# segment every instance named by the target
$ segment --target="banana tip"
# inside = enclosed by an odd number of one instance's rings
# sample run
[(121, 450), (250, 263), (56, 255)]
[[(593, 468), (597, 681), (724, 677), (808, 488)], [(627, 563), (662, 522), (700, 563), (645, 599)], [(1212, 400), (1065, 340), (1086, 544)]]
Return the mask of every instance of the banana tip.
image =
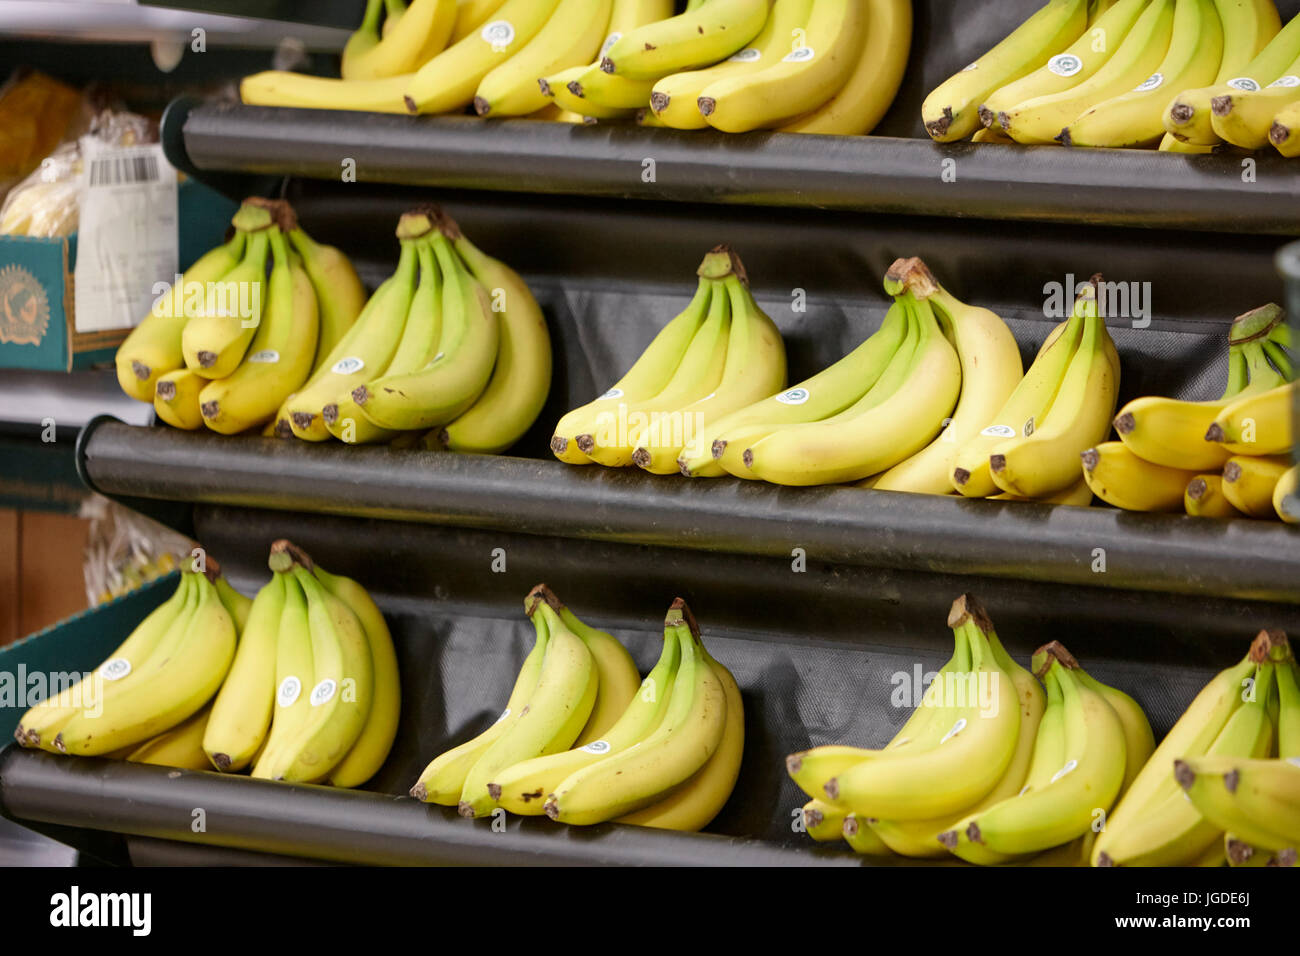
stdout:
[(421, 802), (426, 802), (428, 794), (426, 785), (422, 782), (418, 782), (409, 790), (409, 795), (413, 798)]

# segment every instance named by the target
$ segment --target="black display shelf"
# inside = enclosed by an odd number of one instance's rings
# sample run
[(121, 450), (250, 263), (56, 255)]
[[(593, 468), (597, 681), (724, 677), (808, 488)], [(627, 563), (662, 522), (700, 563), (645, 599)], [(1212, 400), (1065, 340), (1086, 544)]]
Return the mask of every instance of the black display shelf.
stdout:
[[(912, 495), (837, 487), (790, 489), (732, 479), (692, 480), (518, 458), (311, 444), (259, 438), (234, 439), (162, 429), (140, 429), (103, 419), (82, 434), (78, 454), (82, 473), (92, 489), (111, 496), (337, 514), (526, 533), (565, 539), (612, 541), (735, 554), (788, 558), (797, 546), (819, 561), (1130, 589), (1300, 603), (1300, 533), (1278, 522), (1196, 520), (1186, 517)], [(1104, 555), (1105, 573), (1093, 570), (1099, 555)]]
[[(1244, 181), (1241, 157), (1229, 155), (1187, 157), (1146, 151), (1072, 149), (971, 144), (936, 145), (927, 140), (890, 137), (836, 137), (762, 133), (733, 136), (611, 125), (582, 126), (525, 120), (485, 120), (469, 117), (431, 117), (258, 107), (222, 102), (195, 107), (183, 119), (184, 148), (189, 164), (200, 171), (277, 174), (339, 180), (344, 159), (354, 159), (358, 181), (425, 186), (644, 200), (805, 207), (889, 214), (926, 215), (1300, 236), (1300, 176), (1294, 164), (1280, 156), (1259, 155), (1253, 180)], [(653, 178), (643, 175), (653, 159)]]

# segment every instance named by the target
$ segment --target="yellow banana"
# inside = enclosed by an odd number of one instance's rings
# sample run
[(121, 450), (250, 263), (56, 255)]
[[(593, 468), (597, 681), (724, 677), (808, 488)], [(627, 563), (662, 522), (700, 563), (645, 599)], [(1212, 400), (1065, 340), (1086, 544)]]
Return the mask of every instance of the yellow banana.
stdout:
[(667, 75), (720, 61), (736, 53), (757, 36), (767, 19), (771, 0), (710, 0), (674, 17), (629, 30), (607, 50), (601, 61), (602, 71), (631, 79), (654, 80)]
[(1224, 496), (1233, 507), (1244, 514), (1256, 518), (1276, 518), (1277, 514), (1273, 504), (1273, 495), (1279, 481), (1292, 464), (1288, 456), (1273, 456), (1234, 456), (1228, 459), (1223, 468), (1221, 489)]
[(1093, 493), (1102, 500), (1119, 508), (1137, 511), (1170, 512), (1182, 510), (1184, 506), (1183, 498), (1187, 485), (1195, 476), (1195, 472), (1153, 464), (1135, 454), (1122, 442), (1112, 441), (1100, 444), (1082, 453), (1084, 479)]
[(317, 371), (319, 364), (333, 349), (356, 320), (367, 300), (366, 292), (350, 260), (337, 248), (316, 243), (299, 227), (294, 227), (286, 235), (301, 258), (316, 295), (319, 317), (319, 330), (313, 374)]
[[(385, 20), (382, 38), (360, 50), (350, 50), (351, 42), (344, 50), (341, 63), (341, 74), (344, 80), (371, 80), (412, 73), (446, 46), (457, 18), (457, 0), (412, 0), (393, 27), (388, 27), (392, 16)], [(377, 17), (376, 0), (369, 0), (360, 31), (366, 31), (366, 40), (371, 39)]]
[(490, 17), (502, 6), (505, 0), (459, 0), (457, 7), (457, 14), (450, 40), (451, 43), (456, 43), (482, 28)]
[(1300, 383), (1291, 383), (1277, 386), (1266, 391), (1239, 398), (1222, 409), (1206, 431), (1205, 440), (1218, 443), (1234, 454), (1267, 455), (1289, 453), (1295, 444), (1294, 424), (1292, 418)]
[(211, 770), (211, 765), (202, 744), (207, 723), (212, 709), (210, 704), (176, 726), (134, 749), (124, 758), (130, 762), (192, 770)]
[(182, 350), (186, 366), (205, 378), (218, 379), (227, 377), (238, 367), (260, 325), (266, 297), (266, 264), (270, 249), (270, 234), (277, 227), (267, 226), (249, 235), (245, 257), (239, 265), (216, 282), (209, 283), (203, 307), (192, 316), (182, 332)]
[(200, 393), (211, 382), (190, 369), (180, 368), (157, 377), (155, 386), (154, 409), (159, 418), (174, 427), (187, 430), (195, 430), (202, 428), (204, 421), (200, 407)]
[(1273, 497), (1273, 505), (1278, 516), (1285, 522), (1293, 524), (1300, 524), (1300, 464), (1290, 468), (1279, 480), (1274, 490)]

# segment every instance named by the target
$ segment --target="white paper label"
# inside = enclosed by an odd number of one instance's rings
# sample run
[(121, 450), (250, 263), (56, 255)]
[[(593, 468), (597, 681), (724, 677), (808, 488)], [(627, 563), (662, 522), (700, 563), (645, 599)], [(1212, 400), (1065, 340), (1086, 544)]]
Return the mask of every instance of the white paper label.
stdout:
[(988, 437), (1015, 437), (1016, 433), (1015, 429), (1009, 426), (1003, 425), (991, 425), (981, 430), (980, 435)]
[(580, 748), (584, 752), (601, 755), (607, 753), (611, 750), (611, 746), (606, 740), (596, 740)]
[(84, 170), (82, 175), (74, 285), (75, 328), (78, 333), (132, 327), (149, 314), (159, 294), (154, 287), (159, 282), (174, 283), (178, 270), (178, 216), (176, 172), (166, 161), (160, 144), (110, 148), (92, 137), (82, 139)]
[(747, 48), (737, 52), (728, 58), (728, 62), (750, 63), (759, 61), (762, 55), (760, 50), (756, 48)]
[(609, 400), (623, 397), (624, 393), (622, 389), (618, 388), (612, 388), (600, 396), (598, 400)]
[(481, 38), (491, 46), (494, 52), (501, 52), (510, 47), (514, 40), (516, 34), (515, 29), (509, 21), (503, 20), (497, 20), (489, 23), (481, 29)]
[(365, 367), (365, 363), (363, 359), (354, 356), (350, 356), (339, 360), (332, 366), (331, 373), (342, 375), (350, 375), (360, 371)]
[(310, 697), (310, 703), (312, 707), (317, 707), (328, 703), (335, 695), (337, 688), (336, 682), (331, 679), (323, 679), (312, 689)]
[(790, 405), (800, 405), (806, 403), (810, 397), (810, 393), (807, 389), (800, 387), (796, 387), (788, 390), (775, 397), (775, 400), (780, 403)]
[(612, 47), (623, 35), (618, 32), (614, 32), (607, 37), (602, 45), (598, 57), (596, 58), (597, 62), (605, 56)]
[(261, 364), (277, 364), (280, 360), (280, 354), (275, 350), (268, 349), (266, 350), (261, 350), (249, 356), (246, 361), (250, 363)]
[(284, 678), (278, 688), (276, 697), (278, 705), (282, 707), (288, 707), (295, 703), (301, 693), (302, 683), (298, 677), (290, 675)]
[(816, 54), (814, 49), (810, 47), (800, 47), (793, 50), (782, 58), (782, 62), (802, 63), (806, 62), (810, 62), (815, 58)]
[(1163, 74), (1156, 72), (1136, 87), (1134, 88), (1134, 92), (1143, 92), (1153, 90), (1158, 88), (1163, 84), (1164, 80)]
[(1253, 79), (1248, 77), (1239, 77), (1228, 80), (1226, 85), (1239, 90), (1247, 92), (1252, 92), (1257, 91), (1261, 88), (1259, 83)]
[(940, 744), (946, 743), (950, 739), (956, 736), (966, 728), (967, 724), (966, 718), (960, 718), (940, 741)]
[(1050, 779), (1049, 783), (1054, 783), (1075, 770), (1078, 765), (1078, 760), (1071, 759)]
[(130, 661), (125, 658), (114, 658), (104, 663), (99, 670), (99, 674), (104, 680), (114, 681), (122, 679), (130, 673), (132, 669)]
[(1079, 73), (1083, 67), (1083, 61), (1078, 56), (1071, 54), (1058, 54), (1048, 61), (1047, 66), (1050, 72), (1060, 77), (1070, 77)]
[(1293, 87), (1300, 86), (1300, 76), (1294, 75), (1285, 75), (1269, 84), (1269, 87)]

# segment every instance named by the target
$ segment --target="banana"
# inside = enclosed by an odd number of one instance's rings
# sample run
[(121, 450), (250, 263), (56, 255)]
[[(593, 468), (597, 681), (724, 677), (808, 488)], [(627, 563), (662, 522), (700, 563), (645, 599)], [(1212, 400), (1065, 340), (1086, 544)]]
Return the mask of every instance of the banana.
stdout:
[(968, 601), (958, 598), (948, 620), (959, 640), (969, 642), (972, 668), (962, 679), (960, 691), (935, 713), (939, 727), (956, 717), (935, 747), (899, 749), (885, 758), (863, 762), (825, 783), (826, 795), (864, 817), (897, 820), (925, 819), (963, 810), (987, 795), (1004, 776), (1017, 750), (1021, 721), (1021, 708), (1015, 679), (1001, 668), (979, 617)]
[(1086, 480), (1082, 479), (1060, 491), (1038, 498), (1031, 498), (1004, 492), (990, 496), (990, 500), (1008, 500), (1022, 502), (1035, 502), (1043, 504), (1064, 505), (1079, 507), (1090, 507), (1093, 499), (1093, 493)]
[(154, 409), (159, 419), (174, 427), (186, 430), (196, 430), (203, 427), (204, 421), (201, 411), (200, 394), (210, 381), (188, 368), (182, 368), (159, 375), (155, 383)]
[(1300, 154), (1300, 100), (1282, 108), (1276, 113), (1268, 133), (1269, 141), (1283, 155), (1292, 159)]
[(549, 638), (538, 681), (519, 713), (508, 718), (502, 732), (483, 752), (467, 772), (457, 809), (461, 816), (471, 818), (487, 815), (497, 805), (492, 786), (500, 772), (526, 759), (569, 750), (589, 718), (597, 696), (598, 672), (594, 658), (583, 641), (568, 628), (544, 601), (534, 597), (529, 613), (539, 628), (546, 628)]
[(1152, 0), (1103, 66), (1089, 78), (1065, 90), (1037, 97), (998, 111), (997, 124), (1019, 144), (1049, 144), (1059, 141), (1063, 128), (1091, 107), (1128, 92), (1149, 78), (1160, 65), (1169, 47), (1174, 22), (1175, 0)]
[(980, 857), (985, 851), (1004, 857), (1032, 854), (1071, 842), (1092, 830), (1098, 811), (1108, 811), (1121, 790), (1125, 771), (1125, 733), (1120, 718), (1103, 695), (1073, 675), (1078, 662), (1055, 641), (1042, 649), (1047, 659), (1042, 678), (1059, 685), (1066, 758), (1053, 772), (1035, 762), (1030, 771), (1031, 778), (1051, 772), (1046, 782), (1032, 783), (1021, 793), (968, 817), (939, 839), (955, 854), (972, 862), (984, 862)]
[(1124, 39), (1136, 25), (1151, 0), (1120, 0), (1095, 19), (1075, 42), (1064, 51), (1050, 57), (1044, 65), (1022, 77), (991, 92), (979, 107), (979, 117), (985, 128), (1006, 133), (998, 123), (998, 116), (1034, 99), (1063, 93), (1087, 81), (1103, 67), (1120, 48)]
[(553, 454), (562, 461), (572, 464), (590, 464), (591, 460), (579, 448), (580, 443), (595, 444), (592, 435), (602, 417), (616, 411), (620, 406), (639, 403), (652, 398), (668, 385), (708, 313), (714, 285), (711, 279), (700, 277), (695, 295), (685, 309), (662, 329), (628, 371), (610, 388), (595, 400), (567, 413), (556, 425), (550, 445)]
[(372, 378), (376, 369), (387, 367), (400, 341), (416, 279), (418, 253), (413, 239), (402, 239), (400, 259), (394, 274), (376, 289), (356, 321), (301, 389), (284, 402), (276, 418), (290, 421), (293, 435), (309, 441), (323, 441), (330, 437), (323, 415), (323, 408), (346, 390)]
[(558, 71), (586, 64), (598, 53), (610, 21), (612, 0), (560, 0), (549, 20), (520, 51), (486, 75), (478, 87), (472, 104), (479, 116), (522, 116), (543, 108), (548, 100), (538, 81)]
[(267, 286), (267, 302), (259, 325), (242, 363), (226, 378), (209, 383), (199, 395), (200, 408), (206, 427), (223, 434), (234, 434), (262, 424), (274, 417), (281, 404), (308, 380), (316, 353), (319, 328), (316, 296), (306, 271), (291, 261), (285, 240), (278, 230), (271, 230), (270, 240), (274, 264)]
[(242, 638), (251, 610), (252, 600), (235, 590), (224, 577), (219, 575), (214, 583), (221, 601), (230, 615), (235, 625), (237, 638)]
[(597, 688), (595, 701), (588, 719), (574, 743), (577, 748), (598, 740), (618, 721), (635, 698), (642, 685), (642, 679), (631, 656), (619, 641), (609, 634), (585, 624), (543, 583), (533, 589), (526, 601), (531, 605), (536, 598), (547, 605), (540, 609), (545, 615), (549, 626), (556, 615), (563, 626), (581, 639), (592, 656), (597, 671)]
[(843, 827), (847, 813), (843, 809), (835, 807), (825, 801), (813, 798), (802, 807), (802, 822), (806, 833), (816, 842), (832, 842), (844, 839)]
[[(377, 376), (410, 374), (424, 367), (437, 352), (442, 326), (442, 275), (435, 262), (431, 245), (423, 239), (415, 239), (414, 243), (419, 267), (419, 280), (407, 299), (408, 286), (401, 287), (401, 300), (395, 298), (387, 306), (394, 310), (404, 309), (406, 314), (401, 334), (389, 363), (377, 372)], [(400, 432), (379, 427), (366, 418), (353, 398), (349, 388), (344, 388), (335, 400), (323, 405), (322, 416), (331, 435), (348, 444), (370, 444), (392, 441)]]
[(814, 0), (802, 43), (787, 52), (779, 61), (750, 73), (717, 80), (704, 88), (698, 98), (698, 109), (711, 127), (726, 132), (741, 132), (771, 127), (824, 105), (835, 95), (851, 75), (863, 51), (868, 14), (860, 0)]
[(865, 44), (854, 68), (837, 93), (821, 106), (778, 127), (779, 132), (847, 135), (868, 135), (889, 110), (901, 85), (911, 47), (913, 20), (911, 0), (863, 0), (868, 13)]
[[(260, 324), (265, 303), (266, 265), (270, 249), (270, 235), (277, 227), (268, 224), (249, 235), (244, 259), (218, 282), (208, 283), (204, 302), (185, 325), (181, 337), (182, 353), (187, 367), (206, 378), (217, 379), (229, 376), (239, 365)], [(236, 217), (237, 222), (244, 214), (259, 220), (263, 210), (255, 207), (252, 200), (247, 200)]]
[(1222, 59), (1224, 40), (1223, 31), (1213, 0), (1177, 0), (1170, 42), (1165, 56), (1154, 73), (1131, 91), (1094, 105), (1068, 124), (1061, 132), (1060, 141), (1067, 146), (1134, 147), (1157, 144), (1164, 134), (1163, 115), (1169, 91), (1203, 86), (1215, 79)]
[(1277, 719), (1278, 747), (1278, 756), (1285, 759), (1300, 758), (1300, 666), (1293, 659), (1288, 666), (1284, 666), (1285, 662), (1279, 665), (1276, 672), (1279, 702), (1279, 711)]
[(958, 401), (962, 374), (957, 353), (944, 336), (928, 302), (915, 299), (909, 291), (902, 292), (918, 323), (918, 339), (901, 386), (878, 404), (856, 415), (852, 409), (829, 421), (787, 427), (752, 444), (745, 454), (745, 462), (756, 477), (778, 484), (795, 485), (827, 484), (858, 480), (888, 469), (916, 453), (932, 441)]
[(487, 385), (497, 357), (501, 322), (489, 299), (489, 294), (459, 259), (451, 242), (461, 234), (453, 221), (444, 217), (439, 230), (431, 240), (443, 277), (442, 333), (436, 354), (425, 367), (412, 373), (381, 376), (353, 389), (352, 396), (366, 418), (385, 429), (426, 429), (452, 422), (471, 407)]
[(1267, 455), (1289, 453), (1295, 444), (1294, 427), (1292, 413), (1300, 383), (1291, 383), (1277, 386), (1266, 391), (1238, 398), (1221, 410), (1205, 433), (1205, 441), (1218, 443), (1233, 454)]
[(709, 126), (697, 102), (703, 90), (715, 82), (757, 72), (782, 59), (796, 47), (795, 37), (808, 26), (808, 15), (813, 6), (813, 0), (774, 0), (771, 12), (761, 31), (749, 46), (720, 63), (701, 69), (671, 74), (654, 82), (649, 98), (650, 108), (665, 125), (679, 129), (703, 129)]
[(930, 301), (937, 317), (954, 342), (961, 365), (961, 393), (956, 408), (936, 439), (923, 449), (875, 479), (871, 487), (882, 490), (937, 494), (952, 493), (951, 477), (956, 451), (993, 422), (1024, 376), (1018, 344), (1002, 319), (990, 310), (963, 304), (943, 288), (920, 259), (906, 260), (904, 281), (917, 297)]
[(817, 801), (826, 801), (824, 783), (862, 762), (876, 757), (885, 751), (843, 745), (825, 745), (786, 756), (787, 773), (805, 794)]
[(1245, 149), (1262, 149), (1272, 142), (1272, 130), (1274, 119), (1280, 111), (1300, 101), (1300, 55), (1297, 55), (1276, 78), (1261, 89), (1251, 90), (1237, 89), (1214, 97), (1211, 101), (1211, 123), (1214, 133), (1227, 142)]
[(125, 758), (130, 762), (192, 770), (211, 770), (211, 764), (202, 744), (211, 709), (210, 704), (176, 726), (131, 751)]
[(268, 770), (273, 778), (294, 782), (313, 782), (325, 779), (356, 743), (365, 725), (374, 699), (374, 667), (366, 634), (359, 620), (347, 605), (326, 590), (307, 568), (295, 564), (291, 570), (306, 597), (313, 661), (312, 688), (303, 688), (311, 705), (302, 727), (278, 749)]
[(1184, 496), (1184, 511), (1191, 516), (1217, 518), (1240, 517), (1241, 513), (1235, 508), (1222, 492), (1222, 476), (1206, 474), (1194, 477), (1187, 485)]
[(269, 562), (281, 569), (275, 575), (281, 578), (284, 591), (282, 608), (276, 637), (273, 714), (270, 730), (253, 762), (252, 777), (264, 779), (273, 778), (279, 766), (278, 758), (285, 745), (298, 737), (311, 717), (311, 682), (315, 667), (307, 598), (292, 569), (292, 563), (276, 556), (281, 550), (273, 547)]
[(588, 65), (569, 68), (539, 79), (538, 86), (543, 96), (552, 101), (552, 108), (560, 111), (554, 118), (559, 119), (567, 115), (577, 117), (576, 122), (628, 118), (634, 113), (634, 109), (607, 106), (574, 93), (574, 88), (582, 90), (580, 79), (592, 68)]
[(193, 607), (190, 603), (196, 586), (190, 573), (181, 572), (176, 590), (141, 621), (126, 639), (109, 656), (94, 674), (48, 696), (25, 712), (18, 722), (13, 736), (20, 746), (54, 751), (53, 741), (59, 730), (74, 714), (83, 709), (93, 709), (102, 695), (102, 681), (108, 680), (125, 685), (137, 682), (144, 671), (143, 665), (176, 624)]
[(412, 797), (423, 802), (454, 806), (458, 804), (468, 772), (493, 743), (511, 726), (510, 717), (517, 717), (528, 702), (538, 684), (549, 640), (549, 634), (543, 617), (534, 614), (533, 619), (536, 630), (536, 643), (524, 660), (504, 710), (491, 726), (470, 740), (441, 754), (429, 763), (410, 792)]
[[(551, 47), (529, 49), (535, 36), (553, 37), (557, 45), (568, 48), (570, 37), (559, 29), (565, 27), (583, 37), (590, 34), (589, 25), (565, 19), (553, 21), (557, 24), (549, 33), (546, 29), (562, 5), (570, 12), (576, 11), (577, 5), (589, 5), (586, 0), (507, 0), (478, 33), (471, 33), (430, 60), (411, 77), (404, 94), (407, 110), (412, 113), (443, 113), (457, 111), (473, 103), (482, 83), (500, 67), (526, 54), (519, 66), (529, 65), (522, 75), (499, 74), (523, 86), (520, 94), (535, 96), (537, 101), (531, 109), (539, 109), (546, 104), (537, 87), (536, 79), (557, 68), (574, 65), (584, 58), (578, 46), (572, 53), (573, 59), (550, 63), (545, 59)], [(586, 55), (594, 54), (599, 39), (597, 35)], [(602, 22), (593, 32), (598, 35), (605, 28)]]
[(893, 852), (890, 847), (876, 832), (869, 822), (850, 812), (844, 815), (840, 835), (856, 853), (873, 856), (890, 856)]
[(482, 28), (487, 21), (503, 4), (506, 0), (459, 0), (457, 7), (457, 16), (450, 39), (453, 44)]
[(928, 95), (922, 105), (922, 118), (927, 132), (935, 142), (953, 142), (968, 137), (980, 126), (979, 107), (992, 92), (1021, 78), (1041, 66), (1052, 53), (1074, 42), (1087, 26), (1088, 0), (1050, 0), (1046, 4), (988, 52), (943, 83)]
[(150, 312), (131, 331), (117, 349), (115, 360), (118, 382), (128, 396), (144, 402), (155, 402), (155, 387), (160, 375), (185, 368), (181, 344), (183, 329), (195, 310), (189, 307), (194, 289), (195, 306), (201, 305), (208, 283), (219, 280), (241, 263), (248, 235), (238, 229), (230, 241), (204, 254), (182, 275), (179, 284), (170, 288), (156, 300)]
[[(710, 426), (704, 435), (712, 434), (713, 439), (693, 453), (683, 453), (682, 472), (691, 477), (717, 477), (732, 471), (746, 472), (740, 454), (758, 434), (769, 434), (784, 425), (819, 421), (839, 414), (858, 402), (879, 379), (903, 342), (908, 326), (906, 310), (896, 302), (890, 308), (877, 331), (846, 356), (816, 375), (792, 387), (723, 417)], [(729, 469), (721, 463), (730, 455)]]
[(721, 812), (731, 795), (739, 774), (744, 748), (744, 712), (742, 695), (734, 678), (728, 670), (701, 648), (706, 661), (723, 687), (726, 704), (726, 716), (721, 740), (713, 753), (696, 773), (656, 803), (615, 819), (619, 823), (690, 832), (702, 830)]
[(552, 820), (578, 825), (594, 824), (630, 814), (663, 800), (674, 788), (690, 780), (709, 760), (722, 744), (727, 720), (727, 692), (703, 650), (697, 626), (683, 600), (678, 597), (667, 614), (664, 626), (675, 630), (681, 649), (681, 658), (668, 709), (658, 727), (636, 745), (571, 774), (546, 798), (545, 811)]
[(614, 724), (597, 739), (565, 751), (524, 760), (499, 772), (488, 791), (502, 808), (521, 815), (542, 815), (545, 798), (573, 773), (636, 744), (659, 726), (667, 711), (680, 661), (681, 648), (674, 628), (666, 627), (664, 631), (664, 646), (659, 659)]
[[(1252, 849), (1271, 851), (1294, 850), (1300, 843), (1300, 828), (1290, 827), (1294, 832), (1286, 833), (1288, 821), (1277, 813), (1286, 803), (1275, 800), (1274, 794), (1284, 791), (1287, 777), (1300, 777), (1298, 766), (1284, 759), (1248, 759), (1230, 755), (1193, 757), (1175, 762), (1175, 776), (1191, 803), (1207, 822), (1231, 835), (1232, 842), (1246, 841), (1247, 846), (1235, 848), (1224, 840), (1229, 859), (1242, 862), (1254, 856)], [(1260, 780), (1274, 781), (1269, 796), (1263, 796)], [(1299, 800), (1290, 812), (1292, 816), (1300, 810)], [(1296, 783), (1292, 780), (1291, 791), (1300, 796)], [(1262, 860), (1266, 863), (1270, 855), (1265, 853)]]
[(1206, 402), (1193, 402), (1157, 396), (1145, 396), (1127, 403), (1113, 421), (1115, 429), (1126, 446), (1141, 458), (1154, 464), (1183, 470), (1210, 471), (1222, 468), (1232, 453), (1227, 449), (1205, 440), (1205, 434), (1220, 414), (1240, 398), (1258, 394), (1283, 384), (1285, 380), (1270, 367), (1261, 346), (1254, 341), (1239, 347), (1239, 353), (1246, 361), (1250, 383), (1231, 382), (1222, 398)]
[(1211, 103), (1217, 96), (1230, 95), (1235, 91), (1252, 91), (1261, 89), (1276, 79), (1300, 52), (1300, 18), (1294, 18), (1279, 33), (1280, 23), (1273, 0), (1220, 0), (1218, 7), (1225, 34), (1225, 49), (1219, 72), (1214, 85), (1186, 90), (1178, 94), (1166, 109), (1163, 120), (1166, 131), (1181, 142), (1211, 147), (1223, 142), (1213, 129)]
[(365, 289), (348, 257), (336, 248), (315, 242), (299, 227), (295, 225), (287, 233), (288, 239), (301, 258), (302, 264), (311, 281), (318, 305), (319, 331), (313, 374), (357, 319), (367, 300)]
[(770, 0), (709, 0), (694, 9), (670, 18), (629, 30), (606, 51), (601, 61), (601, 69), (606, 73), (635, 80), (656, 80), (667, 75), (718, 62), (736, 53), (758, 35), (768, 17)]
[(377, 112), (405, 115), (409, 113), (405, 98), (407, 89), (417, 74), (407, 74), (372, 80), (347, 80), (307, 75), (285, 71), (271, 70), (244, 77), (239, 86), (241, 101), (246, 105)]
[[(1244, 687), (1256, 688), (1255, 699), (1263, 705), (1265, 724), (1272, 725), (1267, 719), (1267, 687), (1258, 687), (1257, 671), (1286, 639), (1278, 632), (1262, 631), (1253, 642), (1247, 655), (1238, 663), (1222, 671), (1205, 686), (1165, 737), (1124, 794), (1108, 819), (1093, 848), (1090, 863), (1094, 866), (1120, 865), (1139, 856), (1155, 843), (1142, 829), (1172, 813), (1171, 828), (1176, 830), (1188, 823), (1179, 787), (1173, 775), (1175, 759), (1207, 753), (1238, 713), (1243, 710)], [(1242, 727), (1260, 715), (1258, 708), (1235, 722)], [(1173, 798), (1183, 806), (1172, 806)]]
[(385, 762), (395, 738), (401, 710), (401, 689), (397, 658), (391, 635), (382, 613), (364, 588), (351, 578), (331, 574), (312, 563), (311, 572), (326, 590), (350, 609), (362, 626), (370, 652), (373, 676), (373, 700), (364, 726), (356, 741), (329, 774), (327, 782), (336, 787), (358, 787), (370, 779)]
[[(1259, 847), (1253, 846), (1241, 839), (1229, 829), (1224, 835), (1224, 850), (1228, 866), (1233, 867), (1253, 868), (1286, 865), (1278, 858), (1283, 854), (1274, 854)], [(1294, 856), (1294, 850), (1281, 852)]]
[(1300, 464), (1290, 468), (1278, 481), (1274, 490), (1272, 502), (1277, 515), (1282, 521), (1292, 524), (1300, 524)]
[[(601, 61), (609, 50), (625, 33), (648, 24), (667, 19), (673, 15), (674, 0), (614, 0), (610, 21), (610, 30), (593, 65), (578, 70), (563, 81), (564, 92), (574, 99), (566, 106), (585, 116), (598, 116), (602, 111), (620, 114), (648, 106), (655, 79), (634, 80), (604, 72), (601, 68)], [(687, 7), (692, 9), (700, 4), (696, 0)], [(558, 81), (558, 77), (547, 78), (547, 85), (553, 79)]]
[[(359, 79), (364, 78), (357, 73), (358, 65), (367, 63), (380, 43), (381, 37), (380, 23), (384, 13), (384, 0), (367, 0), (361, 23), (349, 37), (341, 54), (341, 76), (345, 79)], [(387, 18), (383, 24), (387, 29)]]
[(1095, 281), (1086, 286), (1076, 305), (1076, 312), (1083, 312), (1085, 324), (1079, 347), (1061, 379), (1060, 386), (1043, 422), (1037, 422), (1030, 433), (1004, 440), (990, 449), (990, 472), (994, 483), (1004, 491), (1028, 497), (1041, 497), (1071, 486), (1078, 480), (1077, 455), (1106, 437), (1114, 412), (1119, 383), (1105, 347), (1109, 335), (1103, 318), (1098, 315)]
[(1125, 769), (1123, 781), (1118, 796), (1122, 796), (1137, 777), (1154, 752), (1155, 746), (1154, 735), (1148, 719), (1141, 707), (1130, 695), (1118, 689), (1098, 682), (1079, 666), (1073, 673), (1078, 680), (1101, 695), (1120, 718), (1125, 740)]
[(417, 70), (446, 46), (457, 18), (457, 0), (413, 0), (390, 27), (394, 19), (391, 10), (384, 23), (382, 39), (371, 44), (377, 15), (375, 0), (369, 1), (359, 33), (364, 32), (364, 49), (351, 50), (352, 39), (344, 49), (341, 64), (341, 75), (344, 80), (373, 80), (408, 74)]
[(552, 346), (544, 314), (525, 282), (518, 274), (503, 263), (481, 252), (461, 235), (453, 245), (475, 278), (488, 290), (494, 304), (501, 302), (500, 341), (491, 379), (473, 405), (439, 432), (441, 444), (451, 451), (496, 455), (514, 445), (534, 424), (549, 395), (553, 367)]
[[(173, 642), (164, 639), (144, 663), (139, 681), (107, 690), (102, 699), (102, 714), (76, 713), (62, 727), (53, 743), (60, 753), (87, 756), (102, 755), (132, 744), (142, 743), (179, 724), (206, 705), (219, 688), (234, 657), (236, 638), (234, 623), (208, 577), (195, 574), (198, 591), (195, 610)], [(210, 562), (209, 572), (215, 576)]]
[(680, 413), (682, 409), (717, 391), (725, 369), (731, 319), (730, 297), (722, 283), (708, 276), (713, 288), (707, 317), (684, 354), (681, 362), (665, 387), (653, 397), (638, 403), (619, 401), (615, 410), (601, 411), (596, 415), (592, 432), (577, 437), (578, 448), (593, 461), (608, 467), (632, 466), (637, 447), (675, 444), (680, 439), (679, 450), (689, 439), (688, 428), (690, 424)]
[(736, 270), (722, 282), (722, 291), (730, 298), (731, 322), (721, 380), (714, 392), (680, 410), (684, 443), (676, 445), (676, 436), (666, 441), (667, 436), (649, 429), (650, 443), (638, 445), (631, 458), (639, 467), (656, 474), (676, 473), (684, 469), (687, 460), (711, 453), (713, 424), (722, 418), (784, 388), (786, 381), (786, 358), (783, 340), (775, 325), (754, 300), (748, 288), (738, 259), (732, 253)]
[(250, 613), (249, 625), (242, 634), (230, 670), (213, 703), (212, 713), (200, 742), (212, 765), (222, 771), (239, 771), (249, 766), (270, 730), (275, 697), (275, 663), (281, 616), (285, 605), (285, 588), (282, 574), (277, 573), (258, 593)]

